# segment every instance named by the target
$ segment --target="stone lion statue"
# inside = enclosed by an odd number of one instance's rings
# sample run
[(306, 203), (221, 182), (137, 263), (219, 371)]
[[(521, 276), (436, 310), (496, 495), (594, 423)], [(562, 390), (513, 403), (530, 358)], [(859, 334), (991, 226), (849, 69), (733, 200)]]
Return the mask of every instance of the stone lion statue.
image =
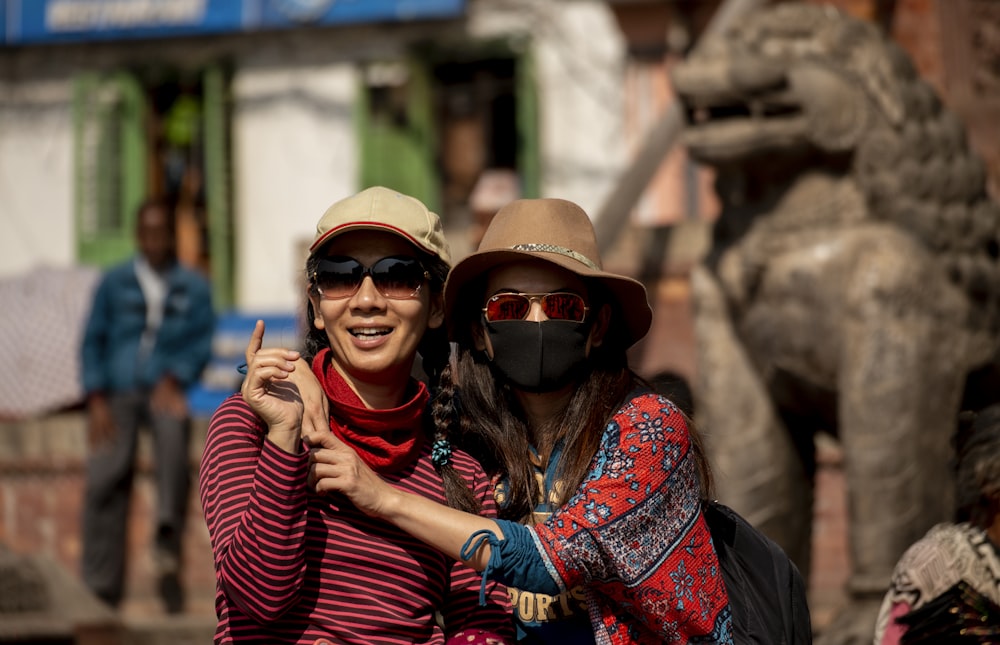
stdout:
[(758, 10), (725, 36), (708, 41), (674, 71), (673, 82), (688, 113), (682, 140), (691, 155), (714, 168), (723, 207), (706, 261), (691, 276), (699, 357), (694, 401), (718, 478), (718, 496), (772, 536), (808, 575), (816, 433), (829, 432), (843, 447), (848, 499), (850, 604), (821, 637), (824, 642), (870, 643), (877, 607), (898, 557), (934, 523), (952, 518), (951, 440), (960, 409), (980, 408), (1000, 398), (998, 351), (1000, 340), (1000, 208), (986, 196), (984, 165), (968, 149), (964, 127), (918, 76), (908, 57), (873, 25), (817, 5), (785, 3)]

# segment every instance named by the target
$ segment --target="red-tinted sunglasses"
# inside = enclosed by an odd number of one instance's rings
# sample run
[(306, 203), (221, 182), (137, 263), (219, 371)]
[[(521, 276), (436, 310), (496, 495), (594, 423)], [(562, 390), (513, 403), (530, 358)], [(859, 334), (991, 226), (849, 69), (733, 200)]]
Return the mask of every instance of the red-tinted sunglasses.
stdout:
[(585, 319), (588, 309), (582, 296), (568, 292), (556, 292), (552, 293), (498, 293), (487, 300), (486, 305), (482, 310), (486, 321), (490, 322), (516, 320), (524, 320), (529, 314), (532, 301), (536, 300), (540, 302), (542, 310), (549, 319), (581, 322)]

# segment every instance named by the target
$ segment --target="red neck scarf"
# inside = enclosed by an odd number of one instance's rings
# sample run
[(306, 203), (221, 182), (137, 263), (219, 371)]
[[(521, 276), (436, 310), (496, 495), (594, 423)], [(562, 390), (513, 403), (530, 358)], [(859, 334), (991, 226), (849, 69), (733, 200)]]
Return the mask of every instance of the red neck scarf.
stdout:
[(419, 454), (423, 444), (422, 421), (429, 394), (424, 383), (416, 381), (415, 395), (396, 409), (369, 409), (351, 388), (333, 365), (331, 349), (325, 348), (313, 358), (312, 368), (330, 401), (330, 423), (332, 432), (356, 451), (367, 465), (377, 472), (386, 473), (396, 472), (408, 466)]

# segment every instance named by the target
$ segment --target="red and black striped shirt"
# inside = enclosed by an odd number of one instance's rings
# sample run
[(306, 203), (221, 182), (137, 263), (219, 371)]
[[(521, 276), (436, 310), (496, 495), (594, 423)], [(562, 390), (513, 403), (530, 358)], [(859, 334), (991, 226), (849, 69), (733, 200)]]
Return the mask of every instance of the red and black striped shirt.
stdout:
[[(384, 521), (368, 517), (340, 495), (316, 495), (307, 487), (308, 453), (291, 455), (265, 440), (266, 427), (237, 393), (219, 407), (211, 420), (200, 472), (200, 495), (213, 547), (217, 584), (216, 609), (219, 620), (215, 643), (312, 643), (323, 638), (343, 644), (443, 644), (460, 630), (484, 630), (512, 640), (508, 599), (503, 586), (492, 587), (487, 607), (478, 606), (480, 575)], [(425, 441), (420, 457), (403, 471), (383, 477), (399, 488), (446, 504), (442, 481), (430, 461), (430, 444)], [(485, 515), (496, 516), (490, 483), (480, 465), (467, 454), (455, 450), (451, 462), (483, 504)]]

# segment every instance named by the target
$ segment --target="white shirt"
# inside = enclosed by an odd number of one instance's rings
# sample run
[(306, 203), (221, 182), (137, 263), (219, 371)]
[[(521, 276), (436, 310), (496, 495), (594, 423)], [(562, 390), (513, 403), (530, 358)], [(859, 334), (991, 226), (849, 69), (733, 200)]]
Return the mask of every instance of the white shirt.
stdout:
[(149, 356), (155, 344), (158, 331), (162, 323), (167, 289), (167, 282), (164, 276), (153, 268), (143, 256), (137, 255), (134, 263), (135, 271), (146, 305), (145, 327), (141, 341), (139, 351), (140, 357), (144, 359)]

